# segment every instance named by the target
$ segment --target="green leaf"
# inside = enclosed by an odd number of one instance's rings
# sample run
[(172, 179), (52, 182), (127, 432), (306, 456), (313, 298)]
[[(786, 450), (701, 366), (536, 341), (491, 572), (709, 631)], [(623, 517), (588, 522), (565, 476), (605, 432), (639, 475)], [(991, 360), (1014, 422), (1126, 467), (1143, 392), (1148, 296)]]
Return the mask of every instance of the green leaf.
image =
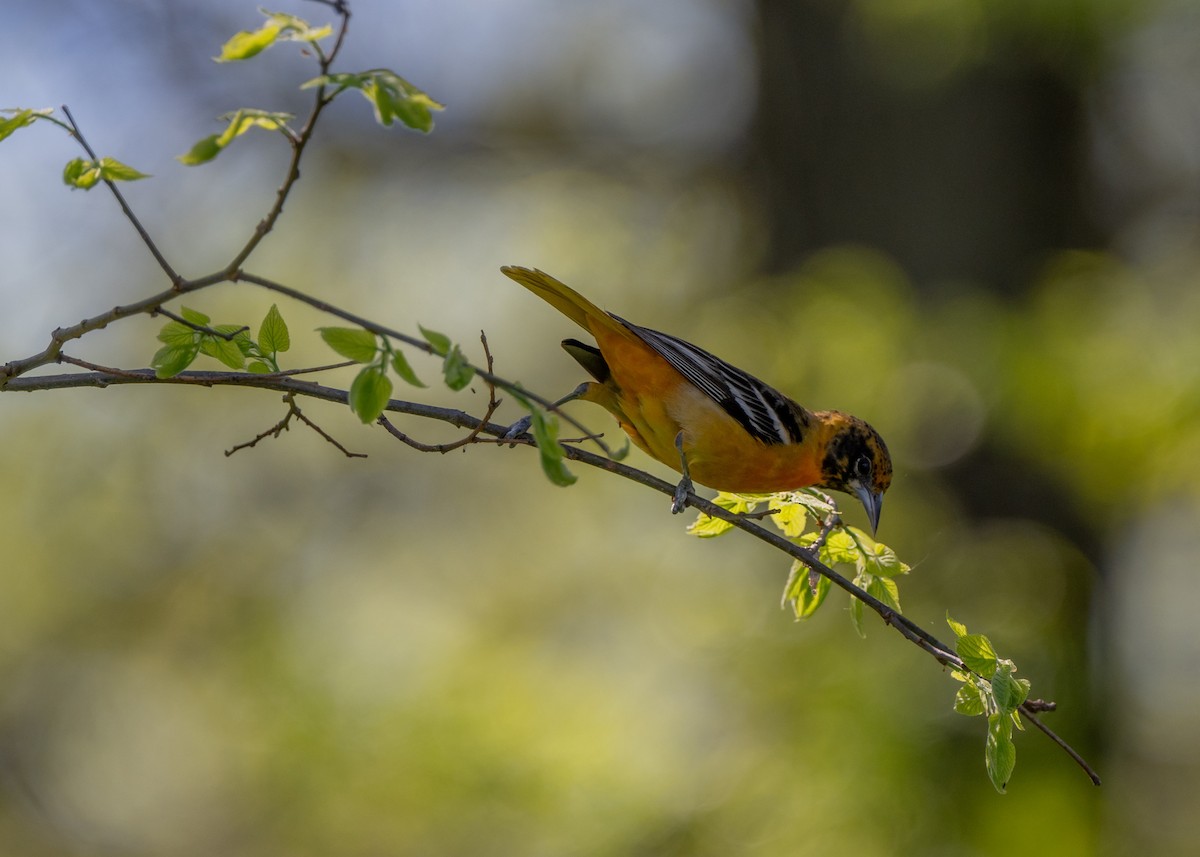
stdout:
[(195, 344), (188, 346), (165, 345), (156, 352), (151, 361), (151, 367), (155, 369), (155, 373), (158, 378), (170, 378), (176, 376), (190, 365), (195, 359), (199, 350), (199, 346)]
[(701, 538), (712, 538), (722, 535), (732, 529), (733, 525), (721, 519), (711, 517), (701, 512), (695, 521), (687, 527), (686, 533)]
[(195, 325), (208, 326), (211, 321), (209, 316), (198, 311), (185, 307), (181, 307), (180, 315), (187, 321)]
[(856, 632), (860, 637), (865, 639), (866, 635), (863, 620), (863, 602), (856, 597), (852, 596), (849, 610), (852, 624)]
[(769, 508), (776, 510), (775, 514), (771, 515), (770, 519), (783, 533), (787, 538), (795, 538), (800, 536), (806, 528), (809, 520), (809, 508), (804, 504), (793, 500), (795, 494), (773, 494), (768, 501)]
[(577, 477), (569, 471), (565, 464), (565, 451), (558, 441), (559, 425), (557, 418), (546, 414), (544, 411), (538, 410), (533, 412), (532, 428), (540, 455), (540, 460), (544, 473), (553, 484), (563, 487), (569, 486), (577, 482)]
[(349, 403), (351, 408), (364, 424), (372, 423), (382, 414), (390, 399), (393, 385), (380, 366), (366, 366), (359, 372), (352, 384), (349, 393)]
[(974, 683), (967, 683), (958, 689), (954, 702), (953, 711), (968, 716), (976, 716), (984, 714), (986, 710), (986, 700), (984, 692)]
[(956, 652), (968, 668), (985, 678), (990, 679), (996, 671), (997, 665), (996, 653), (989, 640), (986, 636), (975, 634), (966, 634), (957, 638), (956, 647)]
[(262, 128), (269, 131), (286, 130), (288, 120), (292, 119), (292, 114), (267, 111), (254, 108), (244, 108), (225, 114), (219, 118), (227, 123), (225, 130), (219, 134), (211, 135), (200, 140), (185, 154), (176, 158), (185, 165), (193, 166), (205, 163), (212, 160), (235, 139), (255, 127)]
[(356, 89), (372, 104), (377, 123), (389, 127), (397, 120), (408, 127), (426, 133), (433, 129), (432, 112), (443, 110), (444, 106), (389, 69), (372, 69), (358, 73), (340, 73), (325, 75), (306, 82), (302, 87), (331, 86), (340, 91), (347, 89)]
[(196, 142), (187, 153), (176, 158), (185, 165), (193, 166), (208, 162), (217, 156), (223, 147), (219, 142), (220, 135), (212, 134)]
[(358, 363), (369, 363), (375, 360), (379, 350), (375, 334), (361, 328), (322, 327), (317, 329), (328, 346), (341, 356)]
[(273, 367), (261, 360), (255, 360), (250, 362), (246, 370), (252, 374), (269, 374), (274, 371)]
[(214, 59), (219, 62), (239, 61), (253, 57), (270, 47), (277, 41), (291, 41), (314, 42), (332, 35), (333, 29), (331, 25), (314, 28), (304, 19), (285, 13), (275, 13), (261, 10), (268, 20), (257, 30), (252, 32), (242, 31), (234, 35), (224, 44), (220, 55)]
[(213, 59), (218, 62), (228, 62), (248, 59), (260, 53), (272, 45), (276, 41), (281, 28), (271, 20), (254, 32), (240, 31), (230, 38), (222, 47), (221, 54)]
[(112, 181), (130, 181), (149, 177), (147, 175), (113, 158), (105, 157), (98, 162), (81, 158), (72, 159), (64, 168), (63, 177), (64, 183), (71, 187), (87, 190), (93, 187), (101, 180)]
[(807, 618), (814, 614), (826, 598), (831, 586), (830, 580), (823, 575), (819, 575), (816, 580), (815, 591), (810, 584), (810, 576), (808, 567), (796, 560), (793, 564), (791, 574), (795, 576), (794, 593), (792, 600), (796, 619), (802, 619)]
[(449, 388), (456, 391), (460, 390), (467, 386), (475, 375), (475, 369), (467, 363), (466, 359), (459, 346), (455, 345), (444, 360), (443, 367), (444, 380)]
[(64, 166), (63, 177), (64, 183), (73, 188), (89, 190), (100, 180), (100, 170), (94, 161), (81, 158), (75, 158)]
[(392, 351), (391, 359), (392, 367), (400, 378), (413, 386), (423, 388), (426, 386), (415, 374), (405, 356), (398, 348)]
[(899, 604), (898, 587), (895, 581), (889, 578), (869, 575), (869, 579), (865, 588), (867, 592), (894, 610), (898, 613), (902, 612)]
[[(722, 535), (732, 529), (733, 525), (719, 518), (713, 518), (701, 512), (697, 518), (687, 529), (686, 533), (702, 538), (712, 538)], [(711, 500), (714, 504), (735, 514), (744, 514), (753, 510), (758, 502), (742, 495), (725, 492), (720, 492)]]
[(201, 334), (199, 346), (201, 352), (208, 356), (214, 357), (227, 366), (235, 370), (242, 369), (245, 364), (245, 358), (236, 341), (228, 340), (221, 337), (205, 334)]
[(149, 176), (113, 158), (104, 157), (99, 160), (100, 178), (109, 181), (132, 181), (150, 177)]
[(444, 357), (449, 353), (451, 346), (451, 341), (447, 335), (427, 329), (420, 325), (417, 326), (422, 335), (431, 346), (436, 355)]
[(1014, 677), (1016, 670), (1015, 664), (1009, 659), (999, 660), (995, 674), (991, 679), (992, 692), (998, 709), (1001, 713), (1009, 714), (1017, 710), (1027, 697), (1029, 686), (1028, 682), (1024, 680), (1019, 680)]
[(193, 329), (179, 322), (172, 320), (164, 325), (157, 335), (158, 340), (168, 345), (184, 347), (192, 345), (198, 339), (198, 333)]
[(953, 619), (947, 611), (946, 617), (947, 623), (955, 634), (957, 638), (961, 638), (967, 634), (967, 629), (965, 625)]
[(31, 124), (39, 118), (48, 116), (53, 112), (51, 108), (37, 109), (24, 108), (11, 111), (13, 115), (8, 118), (0, 120), (0, 141), (5, 139), (16, 131)]
[(1004, 793), (1015, 766), (1016, 750), (1011, 736), (1012, 728), (1012, 721), (1007, 715), (993, 714), (988, 717), (989, 722), (985, 755), (986, 768), (992, 783), (998, 792)]
[(830, 534), (822, 548), (821, 553), (827, 564), (833, 565), (840, 563), (856, 563), (861, 553), (852, 536), (844, 529), (835, 529)]
[(889, 578), (899, 575), (906, 574), (911, 570), (907, 564), (900, 562), (895, 552), (887, 546), (870, 539), (864, 544), (862, 554), (866, 569), (871, 574)]
[(288, 351), (290, 347), (290, 336), (287, 326), (278, 310), (277, 306), (273, 303), (260, 325), (258, 343), (263, 352), (269, 354), (274, 354)]
[[(520, 405), (530, 412), (531, 428), (539, 453), (540, 462), (545, 475), (553, 484), (565, 487), (577, 482), (577, 477), (568, 470), (564, 462), (565, 452), (562, 446), (557, 440), (559, 428), (557, 419), (535, 404), (517, 389), (509, 387), (508, 391)], [(430, 333), (421, 328), (422, 333), (428, 340)]]

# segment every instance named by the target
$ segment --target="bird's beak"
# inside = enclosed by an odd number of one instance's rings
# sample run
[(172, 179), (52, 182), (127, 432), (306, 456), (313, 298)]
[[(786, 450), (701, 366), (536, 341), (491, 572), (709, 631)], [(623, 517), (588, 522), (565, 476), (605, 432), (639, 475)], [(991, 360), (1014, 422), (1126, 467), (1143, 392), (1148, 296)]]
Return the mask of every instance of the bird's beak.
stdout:
[(851, 485), (853, 493), (860, 501), (865, 508), (872, 530), (872, 536), (876, 531), (880, 516), (883, 497), (881, 493), (874, 493), (863, 483), (855, 481)]

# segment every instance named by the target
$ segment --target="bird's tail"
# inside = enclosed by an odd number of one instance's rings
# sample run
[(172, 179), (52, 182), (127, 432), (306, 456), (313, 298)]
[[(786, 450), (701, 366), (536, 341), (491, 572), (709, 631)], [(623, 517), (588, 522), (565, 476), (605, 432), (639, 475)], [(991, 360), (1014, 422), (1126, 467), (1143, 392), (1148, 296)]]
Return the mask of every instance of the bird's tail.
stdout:
[(574, 290), (553, 277), (539, 270), (516, 266), (503, 266), (501, 272), (534, 293), (577, 324), (594, 334), (597, 325), (612, 329), (624, 329), (618, 321)]

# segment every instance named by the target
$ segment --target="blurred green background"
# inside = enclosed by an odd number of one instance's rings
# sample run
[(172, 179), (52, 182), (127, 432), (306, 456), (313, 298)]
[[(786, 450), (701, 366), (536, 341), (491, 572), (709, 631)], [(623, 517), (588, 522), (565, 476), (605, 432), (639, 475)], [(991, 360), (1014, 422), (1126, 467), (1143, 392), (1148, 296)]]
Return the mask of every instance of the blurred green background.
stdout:
[[(777, 608), (787, 562), (747, 538), (697, 542), (667, 512), (667, 499), (590, 470), (568, 491), (548, 485), (529, 451), (481, 447), (444, 456), (416, 454), (332, 405), (301, 404), (364, 461), (348, 460), (305, 430), (223, 457), (283, 415), (276, 395), (237, 389), (116, 388), (2, 396), (0, 415), (0, 852), (17, 855), (994, 855), (1030, 850), (1057, 855), (1200, 855), (1200, 640), (1194, 559), (1200, 552), (1200, 7), (1186, 0), (831, 0), (827, 2), (462, 0), (356, 3), (342, 69), (391, 66), (449, 106), (431, 137), (375, 127), (365, 103), (351, 94), (333, 106), (279, 227), (250, 268), (398, 329), (440, 328), (471, 347), (485, 328), (500, 372), (550, 396), (572, 389), (581, 373), (557, 347), (569, 323), (496, 272), (502, 263), (540, 266), (626, 317), (705, 345), (814, 407), (838, 407), (868, 418), (890, 442), (898, 470), (879, 533), (915, 570), (901, 585), (905, 612), (943, 637), (946, 610), (992, 640), (1060, 711), (1046, 717), (1105, 777), (1098, 790), (1039, 733), (1022, 734), (1009, 795), (996, 795), (983, 772), (983, 723), (950, 712), (955, 683), (876, 619), (860, 641), (839, 598), (800, 626)], [(95, 148), (156, 176), (126, 192), (175, 266), (192, 276), (223, 266), (268, 207), (287, 154), (273, 137), (249, 135), (211, 166), (189, 170), (173, 161), (234, 107), (303, 110), (312, 63), (285, 44), (247, 64), (210, 63), (225, 37), (258, 24), (254, 3), (15, 2), (5, 4), (3, 106), (70, 106)], [(23, 130), (0, 147), (0, 361), (39, 352), (52, 328), (161, 289), (161, 276), (108, 196), (62, 188), (61, 164), (80, 153), (49, 126)], [(160, 321), (140, 318), (90, 336), (67, 353), (114, 365), (146, 366)], [(221, 321), (257, 321), (273, 300), (252, 288), (221, 286), (188, 301)], [(282, 302), (296, 344), (289, 365), (326, 362), (312, 311)], [(481, 413), (486, 391), (418, 391), (416, 397)], [(455, 436), (438, 426), (399, 420), (426, 442)], [(323, 21), (323, 7), (302, 3), (286, 10)], [(608, 429), (607, 416), (581, 405), (578, 416)]]

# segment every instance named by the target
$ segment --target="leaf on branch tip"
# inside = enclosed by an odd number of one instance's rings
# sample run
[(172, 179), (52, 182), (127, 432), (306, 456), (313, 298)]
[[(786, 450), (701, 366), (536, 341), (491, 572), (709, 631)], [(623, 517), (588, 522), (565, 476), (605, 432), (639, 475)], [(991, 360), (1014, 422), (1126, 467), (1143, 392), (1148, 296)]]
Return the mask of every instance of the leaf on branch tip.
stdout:
[(276, 305), (273, 303), (260, 325), (258, 343), (261, 350), (267, 354), (274, 354), (288, 351), (290, 347), (290, 335), (287, 327)]
[(63, 177), (64, 183), (73, 188), (88, 190), (101, 181), (131, 181), (150, 177), (149, 176), (113, 158), (103, 157), (98, 162), (82, 158), (73, 159), (64, 168)]
[(432, 112), (443, 110), (444, 106), (433, 99), (427, 94), (389, 69), (372, 69), (364, 72), (327, 74), (313, 79), (302, 85), (302, 89), (323, 86), (335, 87), (338, 92), (348, 89), (356, 89), (372, 104), (377, 122), (388, 127), (398, 120), (407, 127), (426, 133), (433, 129)]
[(392, 390), (392, 383), (380, 366), (366, 366), (359, 372), (352, 384), (349, 393), (349, 406), (364, 424), (372, 423), (381, 415), (389, 402)]
[(239, 32), (229, 39), (222, 47), (221, 54), (213, 59), (218, 62), (225, 62), (245, 60), (255, 56), (270, 47), (277, 41), (294, 41), (315, 42), (332, 34), (332, 26), (326, 25), (315, 29), (304, 19), (285, 13), (273, 13), (262, 10), (268, 20), (257, 30), (252, 32), (244, 31)]
[(325, 343), (339, 355), (357, 363), (370, 363), (375, 360), (379, 350), (375, 334), (361, 328), (323, 327), (317, 329)]

